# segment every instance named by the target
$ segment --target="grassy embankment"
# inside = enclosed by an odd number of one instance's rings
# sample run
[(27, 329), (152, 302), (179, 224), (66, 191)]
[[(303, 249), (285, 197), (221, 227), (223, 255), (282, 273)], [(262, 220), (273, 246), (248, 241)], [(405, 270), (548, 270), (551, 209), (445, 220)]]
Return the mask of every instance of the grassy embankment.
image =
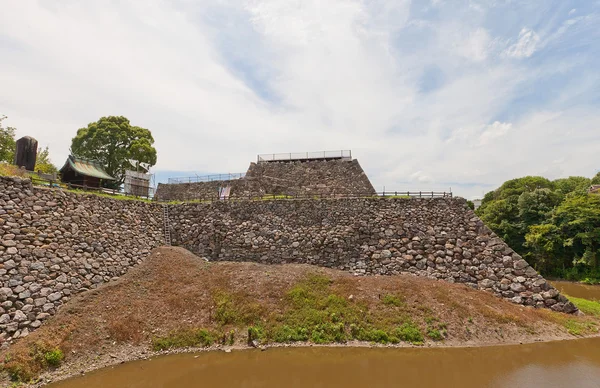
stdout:
[(402, 344), (416, 346), (442, 344), (446, 346), (491, 344), (567, 338), (597, 333), (599, 303), (573, 299), (588, 316), (579, 317), (517, 306), (488, 293), (471, 289), (465, 286), (410, 276), (356, 277), (344, 272), (303, 265), (263, 265), (251, 263), (207, 263), (180, 248), (160, 248), (141, 265), (133, 269), (118, 281), (76, 296), (60, 309), (59, 313), (26, 338), (21, 339), (0, 354), (3, 369), (13, 380), (27, 381), (62, 362), (71, 363), (85, 359), (92, 363), (102, 355), (133, 345), (156, 351), (176, 348), (221, 345), (245, 346), (249, 343), (265, 344), (310, 342), (317, 344), (348, 343)]

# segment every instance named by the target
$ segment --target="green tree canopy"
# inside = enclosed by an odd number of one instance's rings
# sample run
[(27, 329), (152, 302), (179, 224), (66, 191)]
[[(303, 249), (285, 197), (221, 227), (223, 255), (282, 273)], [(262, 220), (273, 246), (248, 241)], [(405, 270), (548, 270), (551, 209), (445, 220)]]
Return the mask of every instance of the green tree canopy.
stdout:
[(106, 186), (112, 187), (121, 185), (124, 181), (125, 171), (134, 168), (128, 160), (134, 160), (148, 164), (152, 166), (156, 164), (157, 156), (156, 150), (153, 146), (154, 142), (151, 132), (147, 129), (131, 125), (129, 120), (122, 116), (108, 116), (88, 125), (87, 127), (78, 129), (76, 136), (72, 140), (71, 150), (76, 156), (98, 160), (110, 175), (116, 178), (117, 182), (105, 182)]
[[(514, 249), (518, 252), (525, 242), (525, 235), (528, 227), (537, 221), (546, 212), (552, 209), (554, 200), (550, 192), (542, 191), (545, 189), (552, 190), (554, 186), (550, 180), (537, 176), (527, 176), (521, 178), (513, 179), (506, 182), (499, 188), (485, 195), (480, 206), (476, 212), (489, 227), (500, 236)], [(528, 206), (535, 206), (531, 211), (527, 208)]]
[(560, 228), (563, 235), (568, 237), (565, 240), (565, 246), (572, 246), (581, 262), (597, 268), (599, 263), (598, 259), (600, 247), (600, 196), (591, 194), (568, 197), (556, 210), (552, 222)]
[(589, 178), (577, 176), (571, 176), (571, 177), (554, 180), (553, 182), (556, 189), (563, 197), (572, 192), (577, 192), (581, 194), (587, 192), (592, 181)]
[(499, 188), (485, 195), (481, 206), (476, 212), (487, 225), (502, 238), (516, 251), (523, 256), (542, 273), (575, 279), (600, 279), (600, 195), (587, 193), (592, 180), (584, 177), (573, 176), (552, 181), (539, 177), (527, 177), (514, 179), (506, 182)]
[(0, 162), (14, 163), (14, 157), (16, 144), (15, 137), (15, 128), (11, 127), (4, 127), (2, 121), (6, 119), (6, 116), (0, 115)]
[(600, 172), (599, 172), (592, 178), (591, 183), (591, 184), (598, 185), (596, 184), (600, 184)]

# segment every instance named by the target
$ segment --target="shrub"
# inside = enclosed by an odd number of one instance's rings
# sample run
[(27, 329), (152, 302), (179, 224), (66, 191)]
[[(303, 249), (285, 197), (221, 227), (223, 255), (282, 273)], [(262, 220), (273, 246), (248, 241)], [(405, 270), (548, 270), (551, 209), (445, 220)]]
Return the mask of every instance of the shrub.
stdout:
[(259, 341), (263, 339), (265, 335), (264, 330), (261, 326), (250, 326), (248, 329), (248, 342), (250, 342), (254, 340), (259, 340)]
[(412, 323), (408, 322), (403, 324), (395, 330), (395, 336), (402, 341), (407, 342), (414, 344), (422, 344), (424, 340), (423, 335), (418, 327)]
[(383, 329), (370, 327), (368, 328), (359, 327), (353, 324), (350, 329), (351, 335), (354, 338), (361, 341), (367, 341), (371, 342), (384, 344), (391, 343), (398, 343), (399, 341), (398, 337), (389, 333)]
[(48, 365), (52, 367), (58, 367), (62, 361), (64, 357), (63, 353), (60, 349), (56, 348), (54, 350), (48, 351), (44, 353), (44, 357)]
[(427, 333), (427, 336), (433, 340), (436, 341), (440, 341), (444, 339), (444, 337), (442, 333), (438, 329), (430, 328)]
[(287, 325), (276, 326), (272, 331), (272, 340), (276, 342), (283, 343), (299, 341), (307, 341), (309, 338), (309, 330), (304, 327), (291, 327)]

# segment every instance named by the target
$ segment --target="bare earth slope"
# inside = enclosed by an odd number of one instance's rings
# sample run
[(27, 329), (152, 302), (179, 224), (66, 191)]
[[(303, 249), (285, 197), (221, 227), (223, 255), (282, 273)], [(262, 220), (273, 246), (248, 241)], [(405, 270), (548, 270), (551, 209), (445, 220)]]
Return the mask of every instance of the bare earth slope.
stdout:
[(466, 286), (405, 275), (357, 277), (344, 272), (305, 265), (263, 265), (254, 263), (206, 262), (181, 248), (164, 247), (156, 249), (147, 260), (117, 281), (78, 295), (62, 307), (58, 314), (33, 333), (1, 351), (3, 367), (12, 377), (27, 380), (42, 373), (51, 366), (47, 354), (58, 349), (65, 355), (62, 365), (52, 376), (64, 376), (118, 362), (148, 356), (155, 351), (192, 346), (246, 346), (249, 334), (260, 345), (292, 342), (364, 344), (375, 343), (399, 346), (473, 346), (572, 338), (576, 335), (590, 335), (596, 332), (596, 318), (573, 316), (515, 305), (483, 291), (474, 290)]

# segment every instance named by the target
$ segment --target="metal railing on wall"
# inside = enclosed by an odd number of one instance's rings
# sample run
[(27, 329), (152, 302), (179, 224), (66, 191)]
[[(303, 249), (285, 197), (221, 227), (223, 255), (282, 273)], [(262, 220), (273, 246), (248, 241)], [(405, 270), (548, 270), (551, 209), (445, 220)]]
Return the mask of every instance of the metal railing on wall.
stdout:
[(240, 179), (245, 176), (245, 173), (227, 173), (225, 174), (217, 174), (201, 176), (187, 177), (183, 177), (169, 178), (168, 181), (169, 184), (194, 183), (201, 182), (218, 181)]
[(257, 162), (286, 161), (295, 161), (327, 159), (335, 159), (352, 158), (351, 150), (336, 150), (334, 151), (303, 152), (289, 153), (283, 153), (261, 154), (257, 155)]
[(416, 191), (395, 191), (373, 192), (361, 194), (362, 193), (309, 193), (287, 194), (265, 194), (261, 195), (245, 194), (234, 194), (225, 197), (220, 195), (215, 190), (215, 194), (209, 195), (199, 195), (191, 199), (182, 200), (172, 199), (162, 199), (159, 201), (168, 202), (202, 202), (225, 201), (237, 201), (241, 200), (250, 201), (277, 200), (294, 200), (325, 199), (348, 199), (387, 198), (391, 199), (396, 198), (420, 198), (424, 199), (441, 198), (453, 198), (452, 192)]

